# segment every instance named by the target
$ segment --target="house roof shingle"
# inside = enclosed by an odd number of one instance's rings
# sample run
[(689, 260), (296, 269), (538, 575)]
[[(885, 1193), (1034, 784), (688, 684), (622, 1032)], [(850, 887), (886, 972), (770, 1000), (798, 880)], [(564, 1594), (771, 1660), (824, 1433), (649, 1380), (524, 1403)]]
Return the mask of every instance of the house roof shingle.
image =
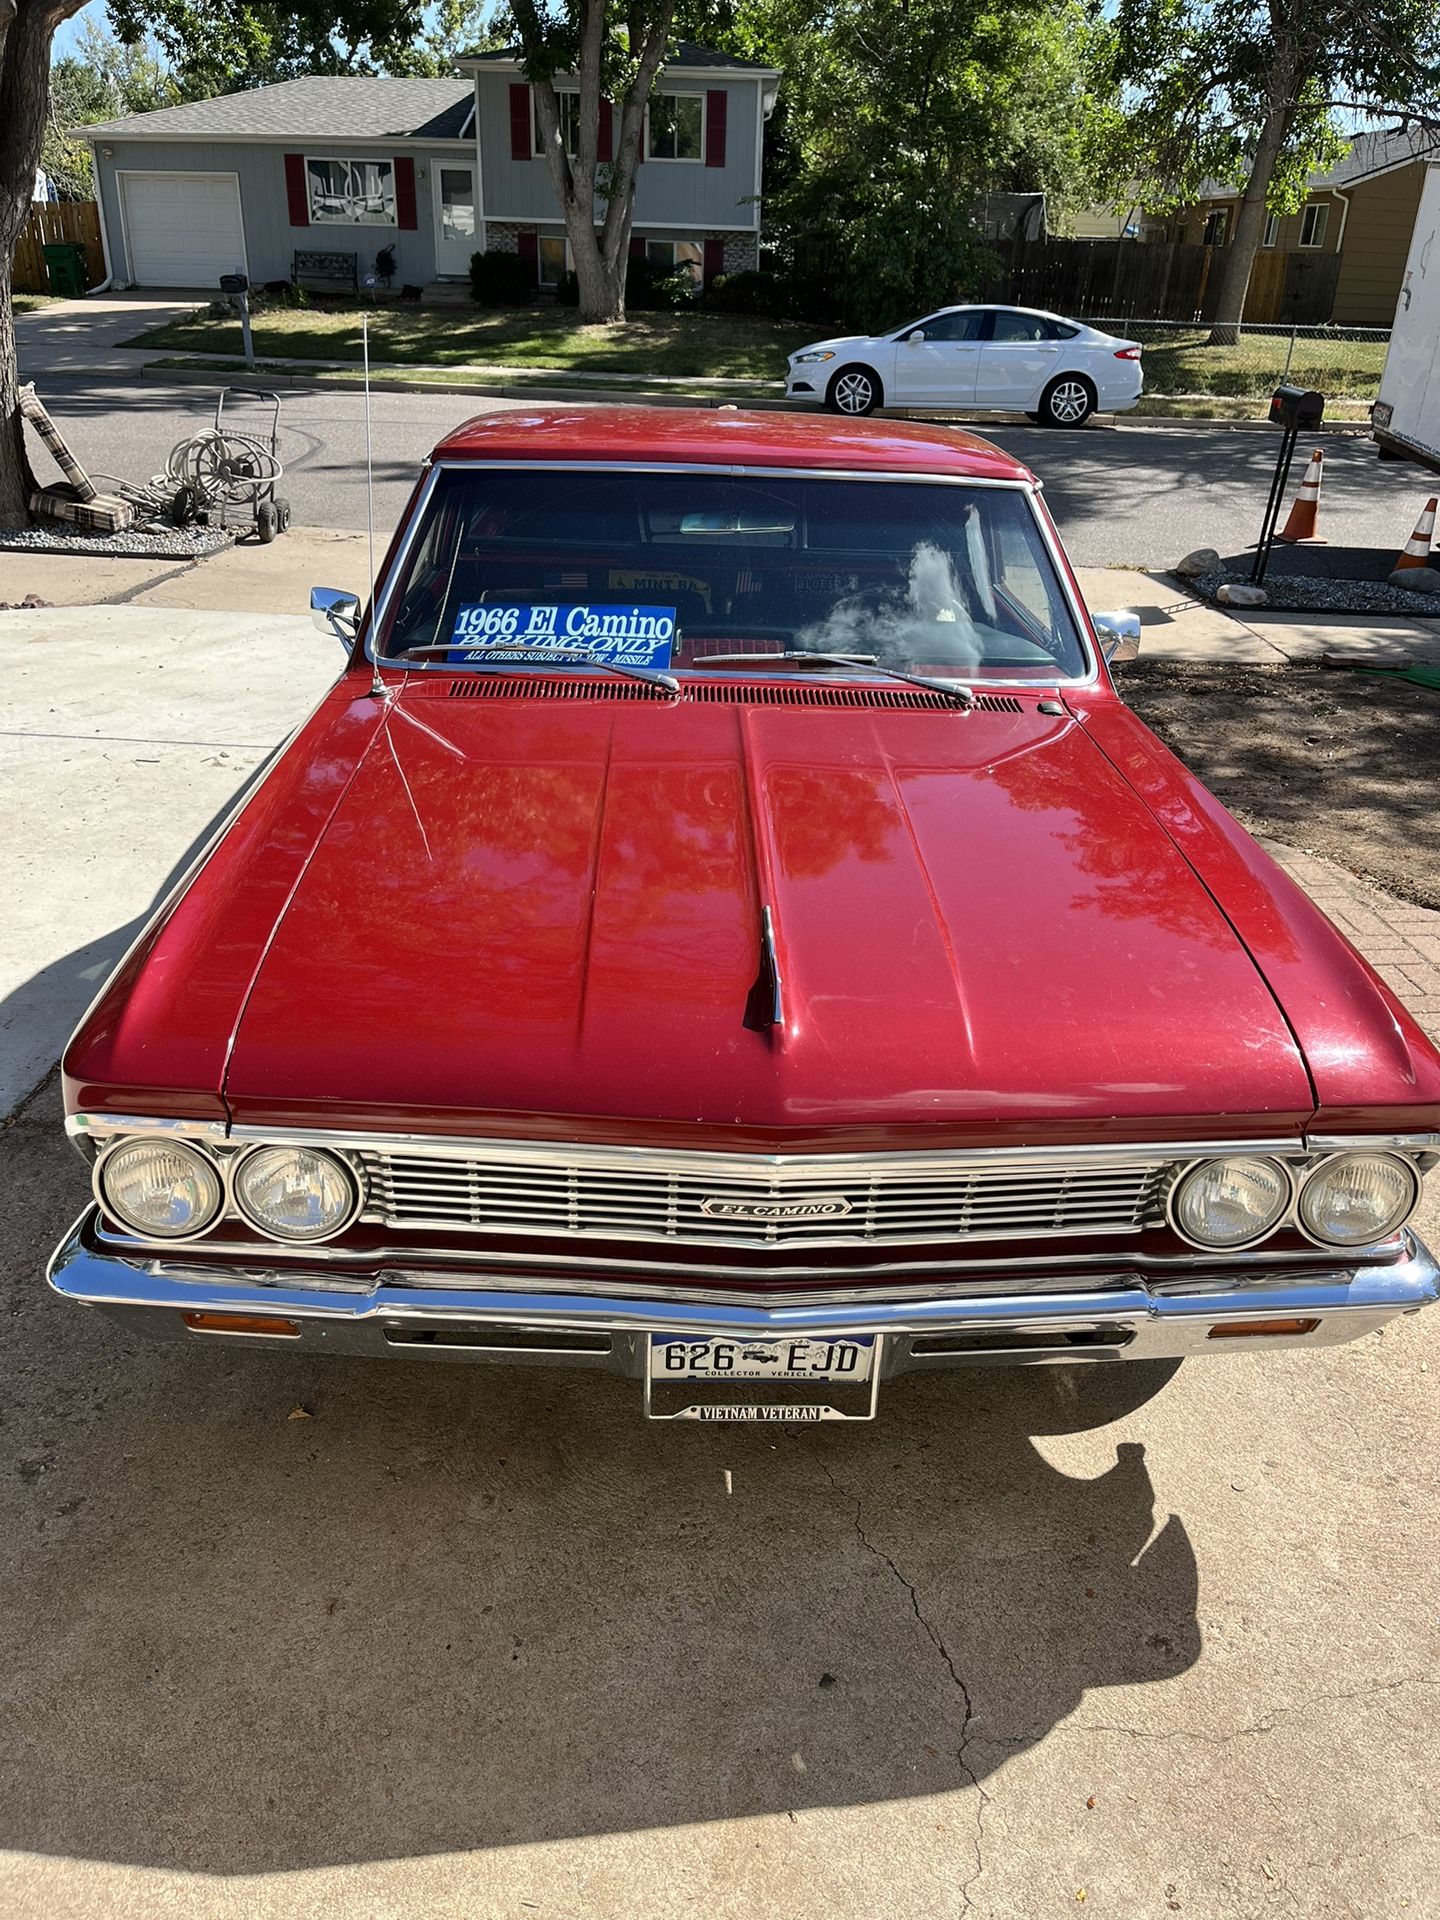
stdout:
[[(1350, 150), (1330, 169), (1310, 173), (1306, 190), (1344, 189), (1374, 175), (1418, 161), (1440, 163), (1440, 134), (1418, 126), (1412, 128), (1361, 131), (1352, 136)], [(1199, 188), (1198, 200), (1232, 200), (1240, 198), (1241, 188), (1209, 179)]]
[(439, 79), (333, 76), (310, 76), (131, 116), (84, 128), (85, 137), (166, 138), (177, 136), (225, 138), (445, 140), (459, 138), (473, 104), (473, 82), (463, 78)]

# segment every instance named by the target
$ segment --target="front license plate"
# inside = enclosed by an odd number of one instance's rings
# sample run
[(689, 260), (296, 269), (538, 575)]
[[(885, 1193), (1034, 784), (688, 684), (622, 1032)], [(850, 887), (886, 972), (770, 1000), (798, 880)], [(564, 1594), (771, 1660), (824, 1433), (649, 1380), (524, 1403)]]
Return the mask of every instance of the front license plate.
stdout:
[[(764, 1338), (652, 1334), (646, 1376), (646, 1413), (653, 1418), (721, 1422), (814, 1421), (874, 1418), (878, 1386), (879, 1336)], [(663, 1410), (655, 1404), (655, 1389), (687, 1389), (682, 1404), (676, 1406), (673, 1390), (663, 1394), (673, 1411)], [(842, 1409), (831, 1404), (832, 1397), (844, 1398), (855, 1410)], [(690, 1389), (704, 1389), (698, 1397), (690, 1397)]]

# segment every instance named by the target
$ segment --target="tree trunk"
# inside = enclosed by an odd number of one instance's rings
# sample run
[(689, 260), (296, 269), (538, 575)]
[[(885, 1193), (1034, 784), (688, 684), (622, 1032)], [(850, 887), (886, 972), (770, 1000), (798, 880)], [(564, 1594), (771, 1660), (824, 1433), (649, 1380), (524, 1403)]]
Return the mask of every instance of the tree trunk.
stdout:
[[(639, 145), (650, 91), (665, 51), (673, 15), (673, 0), (659, 0), (652, 10), (636, 5), (627, 20), (629, 45), (639, 64), (613, 115), (612, 160), (598, 162), (600, 102), (604, 88), (605, 44), (610, 0), (580, 0), (576, 77), (579, 88), (579, 118), (574, 155), (565, 152), (553, 80), (544, 76), (532, 82), (547, 170), (562, 211), (576, 275), (581, 324), (615, 324), (625, 319), (625, 287)], [(546, 30), (531, 0), (515, 0), (512, 9), (530, 71), (545, 74)], [(602, 226), (595, 226), (595, 199), (606, 203)]]
[(1289, 132), (1296, 106), (1289, 89), (1283, 87), (1262, 128), (1230, 246), (1221, 250), (1223, 262), (1220, 287), (1208, 341), (1209, 345), (1233, 345), (1238, 343), (1253, 264), (1263, 236), (1267, 196), (1273, 172)]
[(28, 519), (28, 501), (35, 484), (26, 454), (23, 429), (16, 406), (18, 378), (11, 297), (15, 248), (30, 205), (48, 111), (50, 54), (54, 31), (61, 21), (78, 11), (84, 0), (52, 0), (45, 5), (29, 0), (0, 0), (0, 526), (24, 525)]

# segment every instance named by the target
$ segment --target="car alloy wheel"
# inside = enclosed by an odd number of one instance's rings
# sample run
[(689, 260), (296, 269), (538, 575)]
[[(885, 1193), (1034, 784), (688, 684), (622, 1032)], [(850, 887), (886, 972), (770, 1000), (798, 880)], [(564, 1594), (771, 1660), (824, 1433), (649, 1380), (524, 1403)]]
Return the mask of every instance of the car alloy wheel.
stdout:
[(1043, 401), (1043, 415), (1052, 425), (1064, 427), (1078, 426), (1084, 422), (1094, 408), (1090, 390), (1084, 381), (1074, 376), (1066, 376), (1057, 380), (1048, 388)]
[(832, 410), (853, 417), (863, 416), (872, 412), (879, 403), (878, 381), (866, 368), (851, 368), (837, 372), (831, 383), (828, 398)]

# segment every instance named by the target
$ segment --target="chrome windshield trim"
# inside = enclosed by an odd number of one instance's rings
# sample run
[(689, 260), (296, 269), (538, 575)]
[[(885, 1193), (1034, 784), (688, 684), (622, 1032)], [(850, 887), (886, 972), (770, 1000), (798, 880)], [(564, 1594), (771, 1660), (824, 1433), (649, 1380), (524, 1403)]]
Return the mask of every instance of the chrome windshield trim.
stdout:
[[(1051, 561), (1062, 600), (1073, 617), (1087, 668), (1080, 676), (1057, 674), (1050, 680), (1006, 679), (981, 674), (965, 676), (980, 691), (998, 688), (1026, 688), (1041, 694), (1050, 687), (1075, 689), (1097, 685), (1101, 676), (1089, 613), (1072, 580), (1068, 564), (1055, 532), (1033, 505), (1040, 490), (1038, 481), (940, 473), (863, 472), (845, 469), (670, 461), (624, 461), (598, 457), (592, 460), (526, 460), (511, 458), (434, 461), (412, 506), (404, 537), (366, 616), (351, 666), (365, 663), (402, 674), (455, 673), (454, 666), (400, 661), (376, 655), (374, 636), (385, 628), (396, 585), (408, 563), (441, 473), (492, 470), (512, 472), (614, 472), (665, 476), (681, 473), (727, 478), (815, 479), (839, 482), (951, 486), (1023, 493), (1030, 503), (1033, 524)], [(675, 672), (705, 680), (703, 671), (681, 667)], [(780, 677), (801, 678), (800, 671)]]

